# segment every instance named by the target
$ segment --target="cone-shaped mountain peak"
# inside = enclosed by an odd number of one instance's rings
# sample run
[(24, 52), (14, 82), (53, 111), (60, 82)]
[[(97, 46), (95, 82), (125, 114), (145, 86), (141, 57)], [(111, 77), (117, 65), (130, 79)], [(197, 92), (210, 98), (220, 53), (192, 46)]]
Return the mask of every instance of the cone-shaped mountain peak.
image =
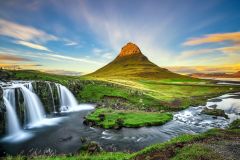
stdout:
[(131, 42), (127, 43), (126, 45), (122, 47), (121, 51), (118, 56), (118, 57), (122, 57), (127, 56), (138, 54), (142, 54), (142, 53), (138, 46), (135, 44)]
[(90, 74), (86, 76), (89, 76), (103, 78), (110, 78), (131, 79), (158, 79), (171, 78), (175, 78), (184, 77), (184, 76), (171, 72), (164, 68), (160, 67), (148, 60), (148, 58), (142, 54), (141, 50), (139, 48), (136, 44), (130, 42), (123, 46), (118, 56), (111, 62), (105, 66)]

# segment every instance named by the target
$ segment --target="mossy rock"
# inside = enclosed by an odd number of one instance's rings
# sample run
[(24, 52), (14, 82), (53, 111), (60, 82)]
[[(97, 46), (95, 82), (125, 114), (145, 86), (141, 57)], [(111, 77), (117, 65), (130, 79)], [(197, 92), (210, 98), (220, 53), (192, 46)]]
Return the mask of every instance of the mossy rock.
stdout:
[(234, 120), (229, 126), (230, 129), (240, 129), (240, 119), (236, 119), (238, 120)]
[(201, 113), (209, 115), (218, 116), (224, 117), (224, 118), (228, 119), (229, 117), (225, 114), (224, 110), (213, 108), (215, 109), (204, 108), (202, 112)]

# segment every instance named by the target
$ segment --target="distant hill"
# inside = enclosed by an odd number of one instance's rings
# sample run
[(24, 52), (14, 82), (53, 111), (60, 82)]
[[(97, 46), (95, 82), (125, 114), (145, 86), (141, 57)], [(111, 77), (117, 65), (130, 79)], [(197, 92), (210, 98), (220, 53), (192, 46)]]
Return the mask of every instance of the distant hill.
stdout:
[(138, 46), (132, 43), (127, 43), (122, 49), (118, 56), (111, 62), (105, 66), (92, 73), (86, 76), (88, 76), (102, 78), (120, 78), (124, 79), (128, 78), (155, 79), (178, 78), (189, 78), (189, 77), (177, 74), (170, 71), (164, 68), (162, 68), (158, 66), (150, 61), (148, 59), (141, 51)]
[(238, 72), (230, 74), (226, 73), (194, 73), (189, 75), (189, 76), (199, 78), (240, 78), (240, 71), (238, 71)]

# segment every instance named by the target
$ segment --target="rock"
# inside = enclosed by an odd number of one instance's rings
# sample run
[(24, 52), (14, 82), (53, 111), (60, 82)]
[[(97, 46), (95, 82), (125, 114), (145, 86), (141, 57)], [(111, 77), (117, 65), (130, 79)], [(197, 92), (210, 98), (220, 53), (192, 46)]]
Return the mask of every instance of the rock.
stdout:
[(74, 137), (70, 136), (65, 138), (60, 138), (60, 142), (70, 141), (70, 140)]
[(105, 117), (105, 115), (103, 114), (99, 114), (99, 117), (100, 121), (104, 121)]
[(218, 109), (214, 108), (216, 109), (210, 109), (206, 107), (206, 108), (203, 109), (201, 113), (204, 114), (216, 116), (220, 116), (225, 118), (228, 119), (228, 117), (225, 113), (224, 110)]
[(3, 135), (5, 132), (5, 119), (6, 117), (5, 116), (6, 108), (4, 104), (3, 97), (3, 91), (0, 87), (0, 135)]
[(136, 44), (130, 42), (126, 44), (122, 49), (118, 57), (128, 56), (131, 55), (138, 54), (142, 54), (141, 50), (139, 48)]
[(80, 151), (85, 151), (91, 154), (100, 152), (101, 150), (102, 152), (102, 148), (97, 142), (93, 141), (90, 141), (92, 142), (89, 142), (83, 145), (80, 149)]

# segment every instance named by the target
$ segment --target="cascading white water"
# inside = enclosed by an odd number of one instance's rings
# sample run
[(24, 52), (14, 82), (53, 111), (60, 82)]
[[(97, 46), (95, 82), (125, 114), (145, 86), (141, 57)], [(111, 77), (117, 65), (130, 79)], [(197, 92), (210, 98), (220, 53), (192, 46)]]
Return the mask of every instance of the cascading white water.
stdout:
[(59, 84), (56, 86), (59, 87), (60, 93), (59, 92), (60, 96), (60, 102), (61, 106), (60, 110), (63, 111), (71, 110), (72, 106), (73, 107), (79, 106), (78, 105), (77, 101), (74, 96), (66, 87)]
[(9, 135), (16, 134), (19, 132), (21, 132), (20, 124), (19, 123), (16, 112), (14, 108), (11, 104), (8, 99), (9, 98), (9, 94), (8, 94), (11, 89), (7, 89), (5, 90), (4, 91), (4, 95), (3, 100), (4, 98), (4, 103), (6, 107), (7, 113), (6, 111), (7, 117), (7, 131)]
[(47, 82), (50, 92), (52, 100), (53, 108), (54, 108), (54, 112), (56, 112), (56, 109), (54, 100), (52, 88), (50, 83), (48, 82)]
[(27, 110), (27, 115), (31, 125), (32, 124), (33, 124), (44, 119), (45, 117), (45, 112), (41, 103), (37, 95), (28, 89), (23, 85), (18, 85), (18, 87), (20, 87), (24, 97), (24, 100), (25, 106)]
[(13, 108), (14, 109), (16, 109), (15, 92), (15, 89), (14, 88), (10, 88), (5, 90), (4, 91), (4, 95), (5, 97), (9, 102)]
[(28, 85), (28, 89), (34, 93), (33, 87), (31, 81)]

